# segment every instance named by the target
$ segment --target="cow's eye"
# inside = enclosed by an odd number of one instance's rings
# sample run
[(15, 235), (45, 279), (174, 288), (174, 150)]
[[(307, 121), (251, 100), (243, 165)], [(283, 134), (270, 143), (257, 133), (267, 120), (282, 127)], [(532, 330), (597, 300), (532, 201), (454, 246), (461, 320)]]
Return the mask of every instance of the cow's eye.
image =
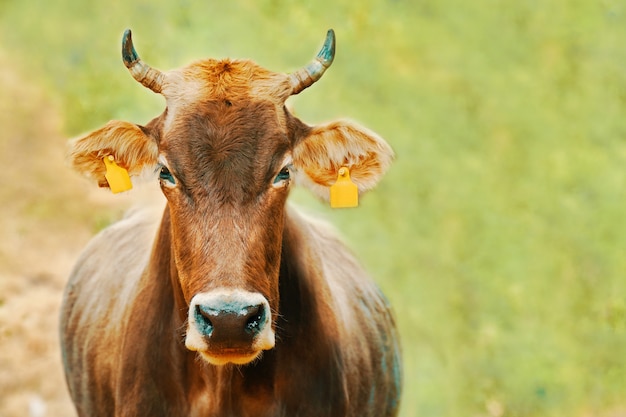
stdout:
[(290, 179), (290, 171), (289, 166), (284, 166), (275, 178), (273, 182), (274, 184), (278, 184), (281, 182), (286, 181)]
[(159, 179), (164, 182), (174, 185), (176, 182), (173, 176), (168, 168), (164, 166), (162, 166), (159, 175)]

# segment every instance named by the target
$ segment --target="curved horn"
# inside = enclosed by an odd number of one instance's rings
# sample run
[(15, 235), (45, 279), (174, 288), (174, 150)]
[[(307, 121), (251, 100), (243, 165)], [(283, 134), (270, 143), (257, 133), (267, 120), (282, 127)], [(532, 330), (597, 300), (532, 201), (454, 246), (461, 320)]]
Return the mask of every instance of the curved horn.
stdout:
[(329, 68), (333, 61), (335, 52), (335, 35), (333, 30), (329, 29), (326, 36), (325, 42), (317, 56), (308, 65), (289, 75), (290, 81), (292, 88), (292, 95), (297, 94), (311, 85), (321, 78), (325, 71)]
[(124, 33), (122, 43), (122, 55), (125, 66), (127, 67), (134, 79), (141, 83), (144, 86), (157, 93), (161, 93), (165, 77), (164, 73), (145, 64), (138, 55), (133, 46), (131, 34), (131, 30), (127, 29)]

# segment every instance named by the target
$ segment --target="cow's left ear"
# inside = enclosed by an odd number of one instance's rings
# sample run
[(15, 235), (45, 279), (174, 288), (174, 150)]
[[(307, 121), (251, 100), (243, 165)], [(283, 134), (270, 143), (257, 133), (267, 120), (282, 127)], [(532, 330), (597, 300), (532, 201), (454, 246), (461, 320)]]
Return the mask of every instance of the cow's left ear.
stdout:
[(83, 136), (69, 141), (68, 146), (68, 157), (71, 167), (86, 176), (96, 180), (100, 187), (108, 187), (109, 185), (105, 177), (106, 169), (103, 159), (111, 155), (119, 166), (127, 170), (131, 178), (140, 176), (148, 168), (156, 169), (158, 154), (158, 147), (155, 140), (140, 126), (124, 121), (110, 121), (103, 127)]
[(338, 172), (341, 167), (348, 167), (352, 181), (358, 186), (359, 193), (372, 189), (379, 181), (390, 165), (394, 155), (393, 150), (382, 138), (375, 133), (355, 123), (347, 121), (338, 121), (327, 124), (313, 127), (307, 136), (298, 143), (293, 152), (293, 163), (296, 173), (296, 182), (308, 187), (321, 198), (328, 200), (330, 186), (337, 182)]

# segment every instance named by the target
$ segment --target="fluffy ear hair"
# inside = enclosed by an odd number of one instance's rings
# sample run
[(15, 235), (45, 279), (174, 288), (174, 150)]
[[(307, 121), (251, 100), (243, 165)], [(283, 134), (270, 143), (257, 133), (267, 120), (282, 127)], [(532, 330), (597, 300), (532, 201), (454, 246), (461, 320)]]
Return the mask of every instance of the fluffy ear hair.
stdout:
[(105, 177), (106, 170), (103, 158), (109, 155), (113, 156), (117, 164), (127, 170), (131, 176), (138, 176), (147, 167), (157, 164), (158, 156), (158, 148), (156, 142), (143, 131), (141, 127), (131, 123), (122, 121), (110, 121), (103, 127), (84, 136), (68, 141), (68, 156), (70, 164), (75, 170), (88, 177), (96, 180), (100, 187), (109, 187)]
[(338, 121), (314, 127), (310, 130), (309, 135), (301, 140), (295, 148), (293, 154), (293, 165), (296, 170), (296, 182), (306, 186), (321, 198), (328, 200), (330, 186), (337, 182), (338, 172), (341, 167), (348, 167), (352, 181), (357, 185), (360, 193), (373, 188), (379, 181), (390, 165), (394, 156), (393, 149), (379, 136), (373, 132), (352, 122), (346, 121)]

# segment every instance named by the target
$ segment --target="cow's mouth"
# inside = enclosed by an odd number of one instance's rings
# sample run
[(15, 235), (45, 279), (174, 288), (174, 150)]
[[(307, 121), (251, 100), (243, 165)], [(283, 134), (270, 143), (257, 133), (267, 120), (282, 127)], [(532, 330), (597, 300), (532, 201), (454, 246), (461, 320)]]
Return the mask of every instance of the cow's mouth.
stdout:
[(215, 365), (224, 365), (229, 364), (244, 365), (254, 361), (259, 358), (264, 350), (269, 350), (274, 348), (275, 340), (274, 333), (269, 325), (267, 331), (260, 335), (250, 344), (238, 344), (222, 345), (213, 345), (205, 338), (200, 336), (193, 328), (188, 331), (185, 340), (185, 345), (189, 350), (198, 352), (201, 357), (210, 364)]
[(242, 365), (248, 364), (254, 361), (261, 356), (262, 352), (261, 350), (257, 351), (244, 351), (236, 349), (224, 349), (217, 352), (203, 351), (198, 352), (202, 358), (210, 364), (220, 366), (229, 364)]

